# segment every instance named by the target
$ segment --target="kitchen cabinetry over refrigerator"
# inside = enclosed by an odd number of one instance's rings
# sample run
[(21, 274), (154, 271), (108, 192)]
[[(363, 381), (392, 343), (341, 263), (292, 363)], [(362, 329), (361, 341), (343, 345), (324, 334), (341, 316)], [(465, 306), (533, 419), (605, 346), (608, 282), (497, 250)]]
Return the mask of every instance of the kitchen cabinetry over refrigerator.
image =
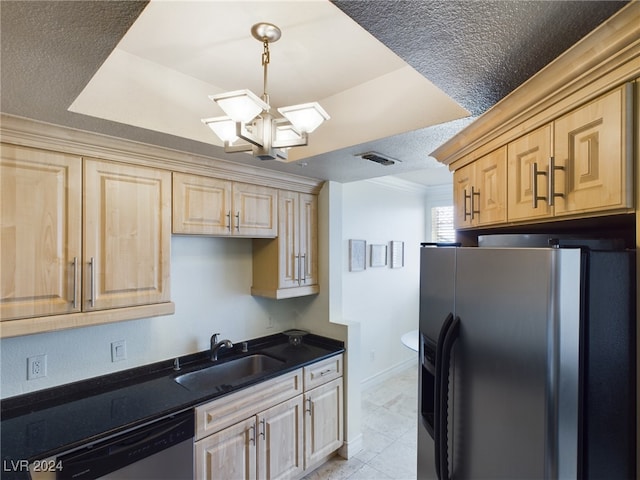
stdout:
[(530, 220), (593, 212), (632, 208), (632, 111), (633, 86), (629, 83), (508, 144), (508, 221)]
[(502, 147), (455, 171), (453, 181), (454, 209), (454, 219), (456, 228), (464, 228), (506, 222), (506, 147)]

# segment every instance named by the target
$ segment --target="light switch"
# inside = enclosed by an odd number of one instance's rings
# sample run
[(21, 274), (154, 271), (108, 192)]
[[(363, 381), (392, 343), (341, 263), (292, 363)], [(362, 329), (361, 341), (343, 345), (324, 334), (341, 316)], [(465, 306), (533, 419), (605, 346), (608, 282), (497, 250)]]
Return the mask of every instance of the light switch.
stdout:
[(111, 354), (112, 362), (115, 362), (124, 360), (127, 358), (126, 347), (126, 340), (121, 340), (117, 341), (111, 343)]

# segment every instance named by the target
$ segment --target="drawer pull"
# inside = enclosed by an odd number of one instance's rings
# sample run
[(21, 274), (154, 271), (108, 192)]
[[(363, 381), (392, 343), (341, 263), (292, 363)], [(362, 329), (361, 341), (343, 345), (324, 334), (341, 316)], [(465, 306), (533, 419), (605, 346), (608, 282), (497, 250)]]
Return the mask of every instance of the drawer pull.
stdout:
[(324, 370), (320, 372), (320, 376), (324, 376), (328, 374), (332, 373), (332, 369), (328, 369)]

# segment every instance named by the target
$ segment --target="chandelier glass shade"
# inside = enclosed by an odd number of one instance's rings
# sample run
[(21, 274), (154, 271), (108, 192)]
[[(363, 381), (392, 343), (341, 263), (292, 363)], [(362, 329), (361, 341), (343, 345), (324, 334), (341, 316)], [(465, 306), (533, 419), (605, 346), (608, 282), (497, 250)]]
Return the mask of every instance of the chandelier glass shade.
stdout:
[[(261, 98), (249, 90), (239, 90), (209, 96), (224, 112), (227, 116), (201, 119), (224, 143), (225, 152), (251, 152), (256, 157), (264, 160), (273, 159), (287, 160), (287, 148), (308, 145), (308, 135), (330, 118), (326, 111), (316, 102), (276, 108), (282, 117), (276, 117), (270, 112), (269, 97), (267, 93), (267, 68), (270, 58), (269, 43), (279, 40), (281, 34), (280, 29), (274, 25), (266, 23), (258, 23), (251, 28), (253, 37), (263, 42), (264, 50), (262, 57), (262, 63), (264, 71), (264, 92)], [(242, 142), (235, 143), (241, 138)]]

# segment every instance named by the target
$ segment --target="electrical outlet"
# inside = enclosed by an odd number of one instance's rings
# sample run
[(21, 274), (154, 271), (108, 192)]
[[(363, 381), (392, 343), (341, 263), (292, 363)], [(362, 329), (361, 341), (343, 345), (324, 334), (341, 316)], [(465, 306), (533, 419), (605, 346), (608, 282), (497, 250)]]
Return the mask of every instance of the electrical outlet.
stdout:
[(47, 377), (47, 355), (45, 354), (28, 357), (27, 362), (27, 380), (33, 380), (38, 378)]
[(126, 360), (127, 356), (126, 347), (126, 340), (116, 341), (111, 343), (111, 354), (112, 362), (123, 361), (121, 360)]

